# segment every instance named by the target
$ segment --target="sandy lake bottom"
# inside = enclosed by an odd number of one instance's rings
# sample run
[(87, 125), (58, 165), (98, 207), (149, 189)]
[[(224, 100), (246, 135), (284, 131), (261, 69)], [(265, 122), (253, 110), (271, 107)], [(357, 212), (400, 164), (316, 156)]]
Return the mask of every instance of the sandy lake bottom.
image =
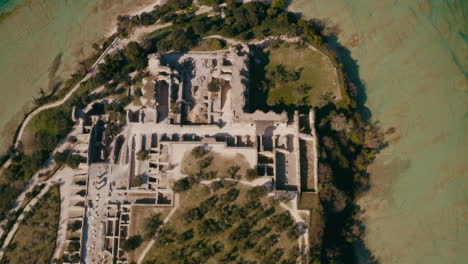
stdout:
[(462, 0), (444, 1), (402, 1), (384, 0), (380, 1), (362, 0), (349, 1), (343, 0), (330, 1), (324, 0), (295, 0), (289, 8), (299, 10), (308, 16), (323, 20), (338, 33), (339, 42), (348, 48), (359, 66), (359, 74), (365, 86), (367, 96), (366, 105), (371, 111), (373, 121), (379, 121), (384, 130), (394, 126), (397, 132), (388, 137), (390, 146), (382, 151), (371, 168), (372, 190), (358, 201), (365, 211), (366, 232), (365, 241), (367, 246), (382, 263), (468, 263), (468, 253), (465, 248), (468, 243), (468, 155), (468, 102), (466, 33), (468, 3)]

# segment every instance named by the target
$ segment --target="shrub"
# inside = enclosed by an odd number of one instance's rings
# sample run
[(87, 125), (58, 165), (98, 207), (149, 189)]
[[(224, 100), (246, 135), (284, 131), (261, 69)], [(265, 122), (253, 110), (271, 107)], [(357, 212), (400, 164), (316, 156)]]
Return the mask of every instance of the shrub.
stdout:
[(132, 182), (131, 182), (133, 187), (137, 187), (142, 185), (143, 183), (143, 176), (141, 175), (136, 175), (136, 176), (132, 178)]
[(131, 237), (130, 237), (126, 240), (123, 241), (121, 247), (124, 251), (129, 252), (134, 250), (140, 246), (142, 244), (143, 240), (141, 236), (140, 235), (136, 235)]
[(67, 227), (69, 230), (73, 232), (79, 230), (82, 226), (82, 222), (77, 220), (76, 221), (72, 221), (74, 222), (68, 224)]
[(283, 8), (285, 6), (286, 0), (273, 0), (272, 4), (271, 5), (272, 8)]
[(257, 177), (258, 179), (258, 174), (256, 169), (248, 169), (245, 176), (247, 180), (252, 181), (256, 179)]
[(71, 241), (68, 245), (68, 246), (67, 250), (71, 252), (79, 251), (80, 247), (80, 242), (78, 241)]
[(173, 188), (174, 192), (178, 193), (186, 191), (190, 189), (192, 185), (188, 179), (187, 177), (176, 181)]
[(203, 146), (200, 146), (193, 148), (191, 152), (192, 156), (195, 158), (200, 158), (204, 156), (207, 152), (205, 148)]
[(274, 215), (271, 220), (271, 224), (279, 231), (283, 231), (294, 224), (295, 223), (291, 216), (289, 212), (282, 212), (284, 213)]
[(220, 90), (220, 83), (219, 79), (213, 78), (208, 84), (208, 89), (209, 91), (214, 93), (215, 92), (219, 92)]
[(235, 188), (231, 188), (230, 190), (221, 196), (221, 199), (227, 202), (232, 202), (236, 200), (239, 195), (240, 191), (239, 190)]
[(134, 93), (134, 95), (139, 97), (143, 96), (143, 94), (141, 90), (141, 88), (135, 88)]
[(136, 156), (138, 160), (145, 160), (149, 159), (149, 152), (144, 150), (140, 150), (142, 151), (137, 152)]
[(159, 212), (158, 214), (154, 214), (147, 218), (144, 224), (145, 228), (146, 237), (150, 238), (154, 236), (158, 230), (162, 225), (163, 224), (163, 220), (161, 220), (161, 215)]
[(256, 200), (267, 195), (268, 193), (268, 191), (266, 187), (264, 186), (255, 186), (247, 192), (247, 196), (250, 201), (255, 200)]
[(205, 168), (209, 167), (212, 164), (213, 158), (212, 156), (208, 156), (210, 157), (206, 157), (200, 161), (200, 168), (204, 169)]

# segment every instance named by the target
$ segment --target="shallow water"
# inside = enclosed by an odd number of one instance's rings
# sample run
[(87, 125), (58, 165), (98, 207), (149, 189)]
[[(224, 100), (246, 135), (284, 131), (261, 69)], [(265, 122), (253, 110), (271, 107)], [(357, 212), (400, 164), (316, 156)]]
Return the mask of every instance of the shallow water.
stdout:
[[(92, 50), (91, 45), (105, 36), (113, 27), (117, 14), (125, 14), (131, 11), (135, 11), (155, 0), (104, 0), (82, 1), (47, 0), (0, 0), (0, 15), (12, 10), (11, 14), (4, 16), (0, 21), (0, 92), (0, 153), (11, 141), (11, 136), (24, 115), (31, 106), (32, 97), (38, 95), (39, 89), (47, 90), (54, 84), (66, 78), (75, 67), (77, 62), (89, 55)], [(55, 74), (51, 73), (52, 64), (55, 58), (59, 58), (62, 53), (58, 70)]]
[(371, 168), (372, 189), (359, 201), (366, 211), (365, 220), (367, 230), (365, 237), (366, 244), (383, 263), (468, 263), (468, 167), (467, 156), (468, 150), (467, 137), (468, 133), (467, 60), (467, 26), (468, 2), (461, 0), (446, 1), (438, 0), (431, 1), (363, 0), (294, 0), (290, 8), (308, 16), (324, 20), (338, 32), (339, 42), (350, 49), (352, 57), (357, 60), (360, 76), (365, 86), (367, 96), (366, 105), (370, 110), (374, 121), (379, 121), (384, 129), (395, 127), (397, 132), (388, 137), (390, 146), (383, 150)]

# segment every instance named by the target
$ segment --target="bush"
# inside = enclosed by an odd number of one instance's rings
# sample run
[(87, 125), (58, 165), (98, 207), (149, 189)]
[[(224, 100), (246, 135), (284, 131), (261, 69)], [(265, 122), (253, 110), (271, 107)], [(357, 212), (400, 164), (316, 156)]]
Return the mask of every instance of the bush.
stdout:
[(247, 194), (248, 200), (253, 201), (253, 200), (257, 200), (262, 197), (266, 196), (268, 193), (268, 191), (266, 187), (264, 186), (256, 186), (249, 190), (248, 190)]
[(193, 148), (191, 152), (192, 156), (195, 158), (200, 158), (204, 156), (207, 152), (205, 148), (203, 146), (200, 146)]
[(273, 0), (272, 4), (271, 5), (272, 8), (283, 8), (285, 6), (286, 0)]
[(256, 169), (248, 169), (245, 176), (247, 180), (252, 181), (258, 178), (258, 174)]
[(221, 199), (227, 202), (232, 202), (236, 200), (239, 195), (240, 191), (239, 190), (235, 188), (231, 188), (230, 190), (221, 196)]
[(212, 156), (208, 156), (210, 157), (206, 157), (200, 161), (200, 168), (204, 169), (205, 168), (209, 167), (212, 164), (213, 158)]
[(214, 93), (215, 92), (219, 92), (220, 90), (220, 83), (219, 79), (215, 78), (213, 78), (208, 84), (208, 89), (209, 91)]
[(78, 220), (74, 221), (73, 222), (68, 224), (67, 226), (68, 230), (72, 231), (73, 232), (74, 232), (78, 230), (82, 227), (82, 222)]
[(154, 236), (158, 230), (162, 225), (163, 224), (163, 220), (161, 220), (161, 215), (159, 212), (158, 214), (154, 214), (147, 218), (144, 225), (145, 225), (145, 229), (146, 237), (150, 238), (154, 237)]
[(70, 151), (65, 151), (63, 152), (59, 152), (55, 153), (54, 158), (54, 159), (58, 166), (66, 165), (74, 169), (78, 168), (79, 164), (82, 163), (86, 162), (86, 158), (80, 155), (72, 154), (70, 154)]
[(67, 250), (71, 252), (79, 251), (80, 247), (80, 242), (78, 241), (71, 241), (68, 245), (68, 246)]
[(294, 224), (295, 222), (292, 218), (289, 212), (282, 212), (284, 213), (274, 215), (271, 220), (271, 224), (279, 231), (283, 231)]
[(192, 185), (188, 179), (187, 177), (176, 181), (174, 184), (173, 190), (177, 193), (184, 192), (190, 189)]
[(129, 252), (134, 250), (140, 246), (142, 244), (143, 240), (141, 236), (140, 235), (136, 235), (131, 237), (130, 237), (126, 240), (123, 241), (121, 247), (124, 251)]
[(133, 187), (138, 187), (142, 185), (143, 183), (143, 176), (141, 175), (137, 175), (133, 177), (131, 182)]
[(134, 91), (134, 95), (139, 97), (143, 96), (143, 94), (141, 90), (142, 89), (138, 87), (138, 89), (137, 87)]
[(145, 160), (149, 159), (149, 152), (144, 150), (140, 150), (142, 151), (137, 152), (136, 156), (138, 160)]
[(79, 253), (75, 253), (77, 254), (73, 254), (70, 258), (70, 260), (72, 263), (76, 263), (80, 261), (81, 259)]

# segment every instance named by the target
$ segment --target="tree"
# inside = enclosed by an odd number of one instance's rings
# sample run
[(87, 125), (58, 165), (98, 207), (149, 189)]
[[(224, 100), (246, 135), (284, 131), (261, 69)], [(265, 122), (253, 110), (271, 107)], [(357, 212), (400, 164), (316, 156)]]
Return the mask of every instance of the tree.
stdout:
[(137, 87), (134, 91), (134, 95), (139, 97), (143, 96), (143, 94), (141, 90), (142, 89), (138, 87), (138, 89)]
[(192, 185), (189, 181), (187, 177), (184, 178), (179, 180), (177, 180), (174, 184), (173, 190), (177, 193), (186, 191), (190, 189)]
[(212, 156), (210, 156), (203, 158), (200, 162), (200, 168), (204, 169), (205, 168), (209, 167), (212, 164), (213, 158)]
[(208, 84), (208, 90), (211, 92), (216, 93), (214, 92), (219, 92), (220, 90), (220, 83), (219, 79), (215, 78), (213, 78)]
[(72, 263), (76, 263), (80, 261), (81, 260), (80, 257), (79, 253), (77, 253), (72, 255), (71, 254), (70, 260)]
[(239, 195), (240, 191), (239, 190), (235, 188), (231, 188), (230, 190), (221, 196), (221, 199), (227, 202), (232, 202), (236, 200)]
[(142, 244), (143, 240), (141, 236), (140, 235), (136, 235), (131, 237), (130, 237), (126, 240), (122, 241), (121, 247), (124, 251), (129, 252), (134, 250), (140, 246)]
[(70, 241), (68, 245), (67, 250), (71, 252), (79, 251), (80, 247), (80, 242), (78, 241)]
[(163, 222), (161, 219), (161, 215), (159, 212), (158, 214), (154, 214), (152, 215), (146, 219), (144, 224), (145, 228), (146, 237), (150, 238), (154, 237), (154, 236), (158, 230), (163, 224)]
[(68, 224), (67, 227), (70, 231), (74, 232), (78, 230), (82, 227), (82, 222), (78, 220), (74, 221)]
[(285, 5), (286, 1), (284, 0), (273, 0), (272, 4), (271, 5), (272, 8), (283, 8)]
[(142, 185), (143, 183), (143, 175), (137, 175), (133, 177), (132, 180), (132, 186), (134, 187), (138, 187)]
[(136, 156), (139, 161), (140, 159), (140, 161), (149, 159), (149, 152), (144, 150), (140, 150), (142, 151), (137, 152)]
[(76, 155), (75, 154), (68, 156), (66, 163), (70, 168), (74, 169), (78, 168), (79, 164), (82, 163), (86, 162), (86, 158), (80, 155)]
[(177, 241), (178, 240), (182, 242), (184, 242), (190, 240), (194, 237), (194, 230), (192, 229), (190, 229), (185, 232), (181, 234), (177, 237)]
[(125, 48), (123, 53), (124, 55), (127, 59), (130, 64), (134, 64), (137, 59), (142, 58), (144, 57), (144, 53), (142, 48), (137, 42), (133, 41), (130, 41)]
[(268, 191), (266, 187), (264, 186), (256, 186), (249, 190), (248, 190), (247, 194), (248, 200), (253, 201), (265, 196), (268, 194)]
[(271, 220), (271, 224), (279, 231), (282, 231), (293, 225), (295, 223), (291, 216), (289, 212), (285, 211), (287, 212), (282, 212), (284, 213), (274, 215)]
[(207, 152), (205, 148), (203, 146), (200, 146), (193, 148), (191, 152), (192, 156), (195, 158), (200, 158), (204, 156)]
[(258, 178), (258, 174), (256, 169), (248, 169), (245, 176), (247, 180), (252, 181)]
[(234, 179), (238, 178), (237, 172), (241, 169), (240, 168), (239, 166), (232, 166), (227, 170), (227, 174), (231, 177), (230, 178)]

